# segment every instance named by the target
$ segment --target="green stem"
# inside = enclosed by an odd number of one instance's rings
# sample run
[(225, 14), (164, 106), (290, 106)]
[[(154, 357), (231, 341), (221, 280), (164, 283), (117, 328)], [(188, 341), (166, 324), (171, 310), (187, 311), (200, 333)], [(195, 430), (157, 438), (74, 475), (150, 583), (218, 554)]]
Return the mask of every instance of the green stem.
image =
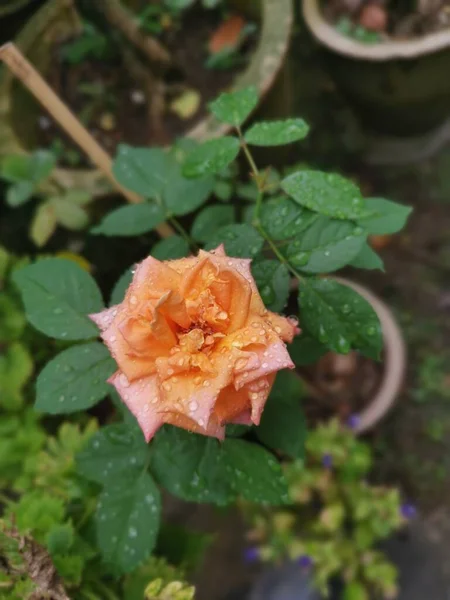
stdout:
[(284, 264), (291, 273), (294, 276), (300, 281), (302, 280), (302, 276), (296, 270), (289, 262), (279, 250), (275, 244), (268, 235), (260, 224), (255, 224), (255, 227), (268, 244), (274, 254), (282, 264)]
[(179, 221), (175, 217), (171, 216), (167, 219), (188, 244), (192, 251), (198, 251), (198, 247), (195, 242), (190, 236)]
[(261, 178), (259, 170), (253, 158), (246, 142), (242, 134), (240, 127), (236, 127), (237, 131), (242, 148), (249, 164), (255, 180), (258, 190), (258, 195), (256, 200), (255, 209), (255, 221), (259, 226), (260, 218), (260, 214), (262, 203), (263, 197), (264, 187), (261, 182)]

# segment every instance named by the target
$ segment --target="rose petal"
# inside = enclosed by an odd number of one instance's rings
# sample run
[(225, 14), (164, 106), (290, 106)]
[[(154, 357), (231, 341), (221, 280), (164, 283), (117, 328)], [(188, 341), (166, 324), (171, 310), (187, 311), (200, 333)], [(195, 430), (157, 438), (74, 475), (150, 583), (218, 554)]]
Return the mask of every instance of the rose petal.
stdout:
[(118, 313), (120, 305), (115, 305), (98, 313), (90, 314), (89, 317), (99, 328), (102, 331), (106, 330), (112, 323), (114, 319)]
[(136, 418), (143, 432), (147, 442), (151, 439), (164, 422), (160, 415), (156, 409), (160, 400), (159, 385), (158, 387), (157, 377), (153, 375), (131, 383), (124, 374), (118, 371), (108, 379), (108, 383), (113, 385), (129, 409)]

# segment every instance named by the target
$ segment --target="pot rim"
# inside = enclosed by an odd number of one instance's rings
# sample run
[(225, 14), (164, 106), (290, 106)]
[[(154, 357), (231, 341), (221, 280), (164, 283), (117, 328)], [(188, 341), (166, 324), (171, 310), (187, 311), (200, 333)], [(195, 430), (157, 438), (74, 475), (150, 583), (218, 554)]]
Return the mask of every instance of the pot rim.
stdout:
[(450, 47), (450, 28), (406, 41), (389, 41), (378, 44), (369, 45), (347, 37), (338, 32), (335, 28), (326, 21), (321, 12), (319, 0), (302, 0), (302, 10), (305, 21), (316, 39), (329, 49), (354, 59), (360, 59), (375, 62), (387, 61), (394, 59), (406, 59), (434, 53)]
[[(294, 19), (292, 0), (261, 0), (262, 4), (261, 33), (257, 47), (254, 51), (246, 68), (233, 82), (232, 89), (240, 89), (252, 84), (257, 87), (261, 98), (268, 92), (281, 68), (288, 50)], [(0, 84), (0, 139), (5, 141), (0, 146), (0, 156), (10, 152), (25, 154), (30, 152), (23, 147), (9, 118), (12, 101), (12, 85), (16, 77), (6, 68)], [(16, 37), (16, 44), (26, 53), (43, 36), (47, 23), (55, 19), (60, 11), (68, 9), (67, 2), (63, 0), (48, 0), (28, 22)], [(86, 179), (92, 183), (94, 195), (105, 193), (108, 188), (104, 186), (105, 175), (96, 168), (73, 169), (65, 167), (57, 167), (51, 177), (63, 186), (69, 188), (81, 183), (86, 184)], [(231, 130), (233, 126), (220, 123), (208, 115), (183, 135), (199, 140), (223, 135)], [(43, 24), (36, 28), (36, 24)]]
[(367, 406), (358, 414), (358, 423), (354, 428), (355, 433), (362, 434), (375, 427), (392, 408), (400, 392), (403, 385), (406, 371), (407, 359), (406, 345), (401, 330), (391, 309), (381, 298), (364, 286), (342, 277), (329, 275), (329, 278), (351, 288), (367, 300), (375, 311), (380, 321), (383, 336), (385, 356), (383, 374), (380, 384), (374, 396)]

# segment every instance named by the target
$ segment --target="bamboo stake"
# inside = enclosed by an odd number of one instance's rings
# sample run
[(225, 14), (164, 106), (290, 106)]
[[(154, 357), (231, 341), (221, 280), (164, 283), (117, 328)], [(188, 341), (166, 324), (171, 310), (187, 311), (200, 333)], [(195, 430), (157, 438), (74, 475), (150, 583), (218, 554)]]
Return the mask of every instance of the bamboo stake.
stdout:
[[(64, 103), (14, 44), (10, 42), (0, 47), (0, 59), (27, 88), (61, 126), (121, 193), (125, 196), (126, 200), (131, 203), (139, 203), (145, 201), (142, 197), (131, 191), (121, 186), (115, 178), (112, 171), (112, 159)], [(156, 229), (161, 237), (168, 237), (175, 232), (169, 224), (163, 223)]]

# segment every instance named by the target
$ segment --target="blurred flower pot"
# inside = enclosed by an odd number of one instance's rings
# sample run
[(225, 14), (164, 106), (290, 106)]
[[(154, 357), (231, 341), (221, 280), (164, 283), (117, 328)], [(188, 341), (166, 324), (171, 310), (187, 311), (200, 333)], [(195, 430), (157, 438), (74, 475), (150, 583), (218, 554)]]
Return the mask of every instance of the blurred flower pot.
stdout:
[[(274, 83), (277, 74), (283, 63), (289, 44), (293, 18), (293, 10), (290, 0), (260, 0), (259, 11), (261, 22), (261, 31), (258, 44), (245, 70), (237, 76), (234, 86), (239, 88), (255, 84), (263, 98)], [(18, 36), (16, 43), (23, 52), (44, 76), (48, 70), (52, 56), (51, 49), (55, 41), (67, 38), (79, 31), (80, 21), (72, 3), (65, 0), (49, 0), (27, 24)], [(36, 148), (37, 116), (36, 104), (29, 94), (10, 72), (6, 71), (0, 85), (0, 157), (13, 153), (23, 153)], [(52, 176), (58, 185), (65, 189), (80, 187), (87, 189), (94, 195), (102, 194), (109, 188), (100, 172), (96, 169), (56, 168)], [(225, 134), (231, 126), (220, 124), (210, 117), (206, 117), (185, 134), (198, 140)]]
[(345, 36), (336, 30), (323, 16), (319, 0), (302, 0), (303, 16), (314, 37), (322, 44), (326, 64), (333, 79), (355, 110), (367, 131), (396, 138), (420, 141), (422, 154), (428, 149), (433, 150), (450, 137), (450, 126), (448, 122), (450, 113), (450, 29), (403, 41), (388, 41), (371, 44), (363, 43)]
[[(384, 341), (383, 360), (381, 374), (373, 396), (369, 399), (363, 409), (357, 412), (352, 427), (356, 433), (361, 434), (373, 429), (393, 407), (400, 393), (404, 380), (406, 369), (406, 349), (402, 333), (391, 310), (385, 302), (367, 288), (361, 285), (340, 277), (333, 277), (337, 282), (352, 288), (369, 302), (377, 314), (380, 321)], [(297, 286), (297, 282), (293, 280), (293, 285)]]

